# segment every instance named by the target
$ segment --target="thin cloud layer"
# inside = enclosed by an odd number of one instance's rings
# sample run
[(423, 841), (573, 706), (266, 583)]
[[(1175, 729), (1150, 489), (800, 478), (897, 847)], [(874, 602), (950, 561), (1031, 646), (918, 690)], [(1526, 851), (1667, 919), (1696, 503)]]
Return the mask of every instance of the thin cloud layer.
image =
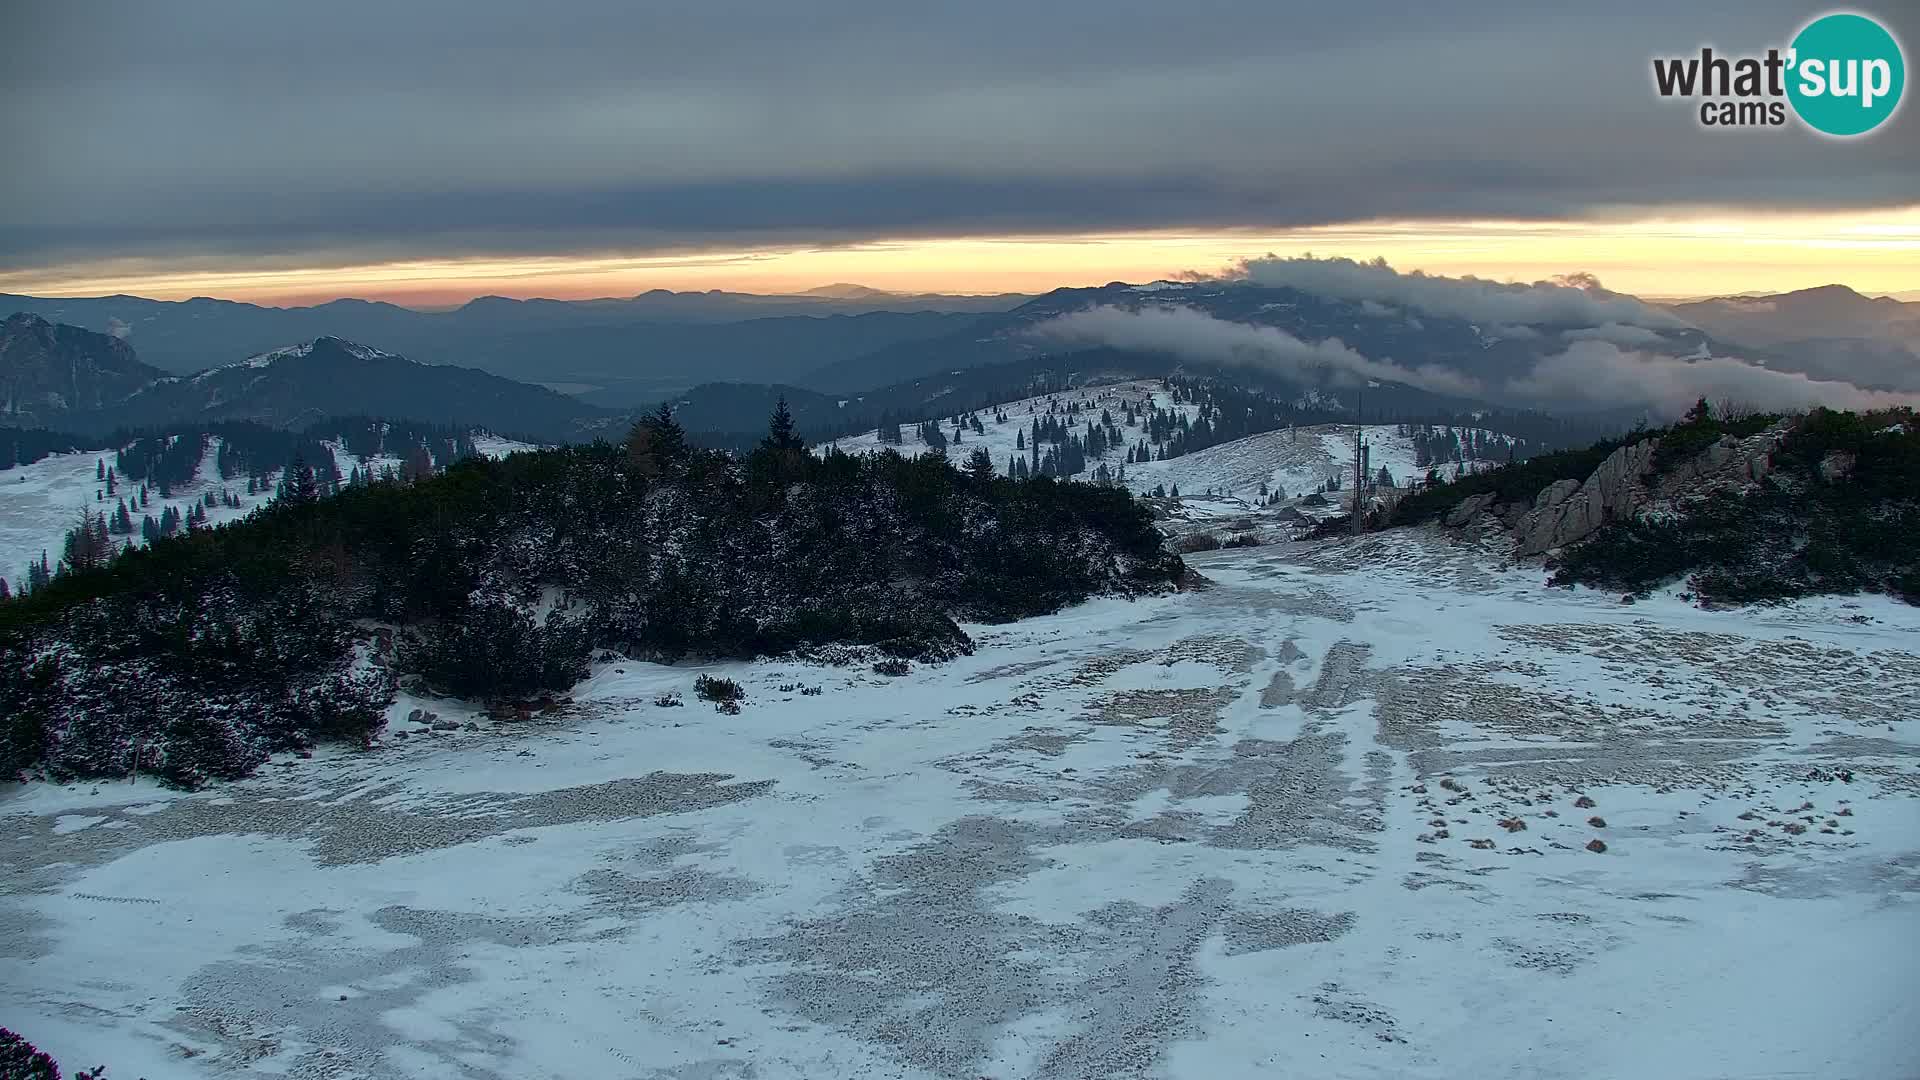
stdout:
[(1030, 332), (1041, 339), (1067, 345), (1098, 345), (1163, 352), (1197, 361), (1261, 368), (1288, 377), (1348, 386), (1365, 379), (1397, 382), (1431, 391), (1507, 405), (1575, 411), (1611, 409), (1643, 410), (1658, 418), (1675, 418), (1700, 397), (1769, 410), (1800, 410), (1816, 406), (1861, 409), (1920, 404), (1920, 395), (1870, 390), (1842, 381), (1817, 379), (1801, 373), (1772, 370), (1732, 357), (1685, 358), (1627, 349), (1605, 340), (1579, 340), (1561, 350), (1530, 360), (1527, 366), (1496, 381), (1483, 381), (1434, 364), (1409, 366), (1388, 358), (1367, 357), (1337, 339), (1309, 343), (1278, 329), (1224, 320), (1188, 307), (1158, 307), (1134, 310), (1103, 306), (1064, 315), (1032, 327)]
[(1309, 381), (1322, 380), (1350, 386), (1368, 380), (1393, 381), (1452, 396), (1476, 396), (1483, 388), (1469, 376), (1435, 365), (1408, 367), (1386, 360), (1371, 360), (1334, 338), (1311, 344), (1276, 328), (1228, 321), (1185, 306), (1127, 309), (1111, 306), (1098, 306), (1058, 317), (1036, 325), (1030, 332), (1041, 339), (1069, 345), (1103, 345), (1169, 353), (1196, 360), (1258, 368)]

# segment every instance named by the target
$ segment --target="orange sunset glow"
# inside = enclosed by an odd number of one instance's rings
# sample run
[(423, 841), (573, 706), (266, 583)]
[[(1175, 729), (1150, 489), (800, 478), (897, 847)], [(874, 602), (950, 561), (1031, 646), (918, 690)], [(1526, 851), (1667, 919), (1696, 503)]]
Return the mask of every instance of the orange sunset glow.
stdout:
[(639, 254), (608, 253), (414, 260), (362, 265), (93, 265), (0, 274), (0, 290), (48, 295), (138, 294), (166, 300), (208, 296), (276, 305), (308, 304), (349, 296), (422, 306), (453, 305), (483, 294), (568, 299), (629, 295), (655, 288), (781, 293), (842, 281), (902, 292), (1040, 292), (1054, 287), (1220, 273), (1246, 258), (1272, 253), (1381, 257), (1399, 268), (1504, 280), (1538, 280), (1574, 271), (1594, 273), (1610, 288), (1650, 296), (1692, 296), (1750, 291), (1782, 291), (1842, 280), (1870, 295), (1920, 290), (1920, 205), (1887, 212), (1714, 215), (1585, 222), (1441, 221), (1374, 222), (1277, 230), (910, 238), (827, 247), (776, 247)]

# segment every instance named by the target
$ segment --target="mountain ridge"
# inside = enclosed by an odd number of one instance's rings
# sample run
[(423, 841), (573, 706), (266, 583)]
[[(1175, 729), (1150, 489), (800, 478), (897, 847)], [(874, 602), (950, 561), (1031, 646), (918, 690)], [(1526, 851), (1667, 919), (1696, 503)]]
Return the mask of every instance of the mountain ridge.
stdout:
[(87, 436), (187, 421), (247, 420), (279, 428), (297, 428), (334, 415), (379, 415), (424, 422), (469, 425), (556, 441), (583, 439), (624, 414), (590, 405), (552, 390), (466, 367), (421, 364), (400, 355), (328, 334), (185, 375), (168, 375), (138, 361), (134, 349), (121, 339), (20, 314), (9, 318), (0, 332), (0, 387), (39, 386), (46, 397), (46, 350), (29, 351), (28, 345), (47, 339), (61, 342), (67, 371), (96, 373), (81, 395), (88, 408), (9, 412), (13, 426), (53, 428)]

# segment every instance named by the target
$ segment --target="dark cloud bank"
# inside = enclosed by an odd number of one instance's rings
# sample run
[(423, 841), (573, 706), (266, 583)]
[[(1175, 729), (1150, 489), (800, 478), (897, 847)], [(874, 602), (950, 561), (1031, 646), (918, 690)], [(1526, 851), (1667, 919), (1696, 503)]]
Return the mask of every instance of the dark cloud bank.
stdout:
[[(1803, 3), (1567, 5), (1529, 3), (1284, 5), (1213, 2), (886, 4), (523, 2), (263, 4), (248, 0), (25, 1), (0, 37), (0, 146), (0, 270), (119, 257), (282, 262), (860, 240), (872, 236), (1173, 227), (1286, 226), (1388, 217), (1558, 218), (1650, 207), (1852, 209), (1911, 202), (1920, 159), (1911, 108), (1884, 135), (1843, 147), (1783, 132), (1705, 137), (1687, 115), (1652, 99), (1647, 59), (1712, 43), (1729, 51), (1778, 44), (1811, 13)], [(1880, 11), (1911, 42), (1920, 39), (1909, 8)]]

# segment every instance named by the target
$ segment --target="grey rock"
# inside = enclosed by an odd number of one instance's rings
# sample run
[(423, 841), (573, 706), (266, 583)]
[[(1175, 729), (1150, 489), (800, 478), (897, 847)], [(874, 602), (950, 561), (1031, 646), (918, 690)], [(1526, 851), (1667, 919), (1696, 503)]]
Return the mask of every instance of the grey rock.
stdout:
[(1491, 492), (1470, 496), (1463, 500), (1443, 518), (1445, 526), (1456, 528), (1463, 527), (1476, 518), (1493, 500), (1495, 496)]
[(1582, 540), (1609, 522), (1634, 515), (1648, 501), (1644, 480), (1651, 467), (1657, 439), (1646, 439), (1613, 451), (1584, 483), (1568, 479), (1557, 481), (1541, 492), (1534, 505), (1514, 526), (1516, 556), (1536, 555)]
[(1561, 479), (1542, 489), (1535, 501), (1535, 509), (1550, 509), (1560, 505), (1582, 488), (1581, 481), (1569, 479)]

